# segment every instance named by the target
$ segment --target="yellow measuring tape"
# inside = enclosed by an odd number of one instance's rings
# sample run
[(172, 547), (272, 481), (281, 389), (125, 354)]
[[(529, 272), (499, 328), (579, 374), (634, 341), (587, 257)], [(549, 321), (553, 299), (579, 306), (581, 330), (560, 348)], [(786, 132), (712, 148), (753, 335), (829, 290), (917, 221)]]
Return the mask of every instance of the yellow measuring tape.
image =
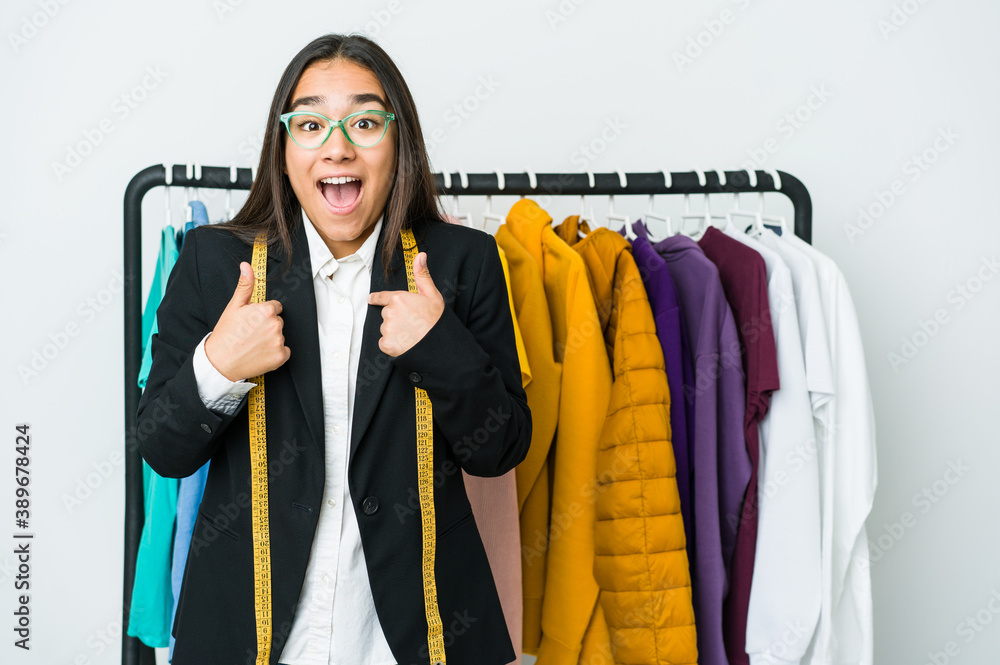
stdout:
[[(438, 607), (435, 574), (436, 525), (433, 498), (433, 473), (432, 406), (426, 391), (415, 386), (418, 476), (418, 491), (422, 522), (422, 565), (425, 611), (428, 627), (428, 646), (431, 665), (444, 665), (446, 661), (443, 640), (443, 627)], [(401, 233), (406, 267), (408, 292), (417, 293), (417, 288), (413, 273), (413, 263), (418, 250), (411, 229), (403, 229)]]
[[(272, 632), (270, 554), (268, 513), (264, 375), (250, 379), (257, 385), (249, 391), (249, 412), (253, 538), (256, 628), (258, 649), (256, 665), (268, 665)], [(435, 576), (436, 525), (433, 498), (433, 446), (431, 402), (425, 390), (415, 386), (415, 401), (419, 499), (422, 523), (422, 574), (430, 661), (432, 665), (446, 665), (443, 638), (443, 627), (438, 606)], [(250, 302), (259, 303), (266, 301), (266, 236), (262, 233), (255, 238), (252, 261), (255, 282)], [(413, 272), (413, 263), (418, 250), (411, 230), (405, 228), (401, 233), (406, 267), (408, 292), (417, 293)]]
[[(267, 432), (264, 415), (264, 374), (250, 379), (256, 386), (250, 389), (249, 407), (250, 415), (250, 489), (253, 520), (253, 568), (254, 606), (257, 616), (257, 665), (267, 665), (271, 654), (271, 537), (267, 513)], [(252, 261), (254, 282), (250, 302), (258, 304), (267, 300), (267, 286), (264, 280), (267, 274), (267, 236), (261, 232), (254, 240)]]
[[(263, 374), (249, 380), (257, 385), (250, 390), (248, 399), (250, 444), (252, 515), (256, 628), (258, 651), (256, 665), (267, 665), (269, 661), (272, 632), (270, 547), (269, 530), (264, 378)], [(252, 258), (254, 282), (250, 303), (263, 303), (266, 299), (266, 235), (262, 232), (255, 239)]]

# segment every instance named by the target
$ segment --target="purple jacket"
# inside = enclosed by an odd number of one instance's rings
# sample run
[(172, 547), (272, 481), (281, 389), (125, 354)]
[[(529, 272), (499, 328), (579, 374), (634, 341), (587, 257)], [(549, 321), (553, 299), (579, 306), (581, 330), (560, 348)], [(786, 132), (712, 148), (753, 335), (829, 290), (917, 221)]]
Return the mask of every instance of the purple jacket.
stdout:
[(654, 316), (657, 334), (663, 351), (671, 399), (670, 418), (677, 479), (689, 561), (694, 561), (694, 539), (691, 490), (693, 469), (691, 463), (692, 433), (687, 424), (693, 418), (693, 403), (684, 399), (683, 385), (692, 383), (694, 375), (691, 353), (686, 330), (683, 325), (678, 293), (663, 258), (655, 251), (649, 241), (647, 231), (640, 220), (632, 224), (637, 237), (632, 243), (633, 252)]
[(693, 420), (687, 423), (692, 432), (694, 543), (693, 588), (700, 660), (701, 665), (728, 665), (723, 636), (723, 604), (728, 591), (728, 566), (735, 548), (736, 534), (723, 520), (725, 515), (739, 515), (752, 470), (744, 436), (745, 384), (736, 324), (723, 290), (718, 271), (695, 241), (685, 236), (673, 236), (655, 244), (654, 249), (664, 260), (678, 292), (683, 320), (691, 346), (690, 351), (694, 369), (692, 380), (684, 382), (684, 400), (693, 406)]

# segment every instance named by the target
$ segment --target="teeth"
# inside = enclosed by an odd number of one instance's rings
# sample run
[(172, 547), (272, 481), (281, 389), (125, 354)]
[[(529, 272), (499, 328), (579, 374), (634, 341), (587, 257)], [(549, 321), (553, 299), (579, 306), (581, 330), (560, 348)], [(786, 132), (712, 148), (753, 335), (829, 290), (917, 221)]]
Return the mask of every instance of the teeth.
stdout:
[(329, 184), (345, 184), (346, 182), (357, 181), (360, 179), (354, 177), (348, 176), (343, 176), (341, 177), (334, 177), (322, 179), (321, 182)]

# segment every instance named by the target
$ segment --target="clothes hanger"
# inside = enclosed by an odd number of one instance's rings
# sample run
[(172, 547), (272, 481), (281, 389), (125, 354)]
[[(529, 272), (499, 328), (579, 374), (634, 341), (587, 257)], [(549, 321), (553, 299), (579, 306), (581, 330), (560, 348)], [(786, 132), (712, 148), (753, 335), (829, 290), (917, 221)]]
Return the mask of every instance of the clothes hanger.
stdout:
[[(712, 215), (711, 212), (708, 192), (703, 192), (704, 208), (702, 213), (696, 214), (690, 212), (690, 198), (688, 194), (685, 194), (685, 214), (681, 215), (682, 222), (680, 228), (680, 232), (696, 241), (700, 239), (710, 225), (712, 219), (727, 219), (722, 215)], [(698, 220), (698, 226), (693, 230), (689, 232), (685, 227), (684, 221), (688, 219), (693, 219)], [(707, 183), (704, 171), (695, 169), (701, 187), (705, 187)], [(725, 186), (725, 174), (717, 170), (720, 175), (720, 184)]]
[[(226, 189), (226, 221), (231, 221), (235, 215), (232, 206), (231, 196), (233, 187)], [(230, 182), (233, 186), (237, 183), (238, 176), (237, 175), (237, 168), (234, 164), (230, 163)]]
[[(762, 217), (762, 206), (757, 210), (746, 210), (739, 207), (740, 199), (740, 192), (734, 192), (734, 207), (729, 210), (730, 222), (735, 216), (749, 217), (753, 220), (750, 227), (740, 229), (746, 234), (755, 235), (750, 231), (762, 228), (763, 224)], [(756, 171), (752, 169), (747, 169), (749, 184), (752, 189), (757, 187), (757, 182)], [(763, 193), (758, 193), (761, 197)]]
[[(587, 223), (589, 227), (596, 227), (596, 222), (593, 205), (589, 216), (585, 215), (584, 202), (584, 195), (580, 194), (580, 200), (581, 210), (578, 219), (578, 238), (582, 239), (586, 236), (582, 234), (580, 227), (585, 223)], [(586, 171), (588, 178), (589, 187), (594, 189), (595, 183), (594, 176), (592, 172)]]
[[(741, 230), (752, 237), (758, 237), (765, 229), (764, 221), (772, 221), (779, 227), (782, 233), (787, 232), (787, 226), (783, 217), (764, 215), (764, 201), (763, 192), (757, 191), (758, 205), (756, 209), (740, 209), (739, 204), (739, 192), (734, 193), (734, 207), (729, 212), (730, 222), (734, 216), (750, 217), (752, 221), (750, 226)], [(755, 189), (757, 185), (756, 171), (747, 169), (750, 187)], [(764, 171), (771, 174), (775, 184), (776, 189), (780, 191), (781, 184), (777, 171)]]
[[(648, 208), (643, 217), (642, 222), (647, 234), (647, 238), (650, 243), (656, 243), (672, 235), (671, 223), (669, 215), (660, 215), (654, 212), (654, 195), (650, 193), (648, 201)], [(651, 218), (658, 220), (664, 223), (666, 228), (666, 235), (662, 238), (656, 238), (649, 230), (649, 226), (645, 221)], [(672, 188), (672, 178), (669, 171), (665, 170), (662, 173), (664, 177), (664, 185), (666, 189)]]
[[(732, 224), (732, 218), (728, 211), (720, 215), (711, 215), (708, 206), (708, 196), (706, 195), (706, 212), (701, 229), (701, 235), (703, 235), (711, 224), (711, 220), (715, 219), (723, 221), (723, 228)], [(725, 187), (727, 180), (724, 170), (715, 169), (721, 187)], [(738, 194), (734, 191), (734, 196)]]
[[(195, 162), (194, 166), (195, 178), (196, 180), (201, 181), (202, 177), (202, 170), (200, 162)], [(197, 185), (194, 187), (193, 200), (201, 200), (200, 190)]]
[[(607, 219), (608, 221), (607, 227), (611, 228), (611, 221), (619, 221), (624, 222), (626, 234), (626, 239), (633, 242), (637, 237), (630, 225), (629, 217), (626, 215), (615, 214), (613, 206), (614, 194), (609, 194)], [(622, 170), (616, 170), (619, 177), (620, 185), (622, 189), (627, 189), (627, 178)]]
[[(777, 215), (770, 215), (764, 214), (764, 205), (763, 194), (761, 194), (759, 202), (762, 222), (773, 222), (772, 226), (777, 226), (780, 232), (779, 235), (783, 235), (789, 232), (785, 216)], [(771, 169), (764, 172), (770, 174), (775, 184), (775, 188), (779, 191), (781, 190), (781, 179), (776, 169)]]
[[(191, 195), (191, 190), (194, 189), (194, 199), (197, 199), (199, 194), (197, 187), (184, 186), (185, 203), (184, 207), (185, 211), (185, 222), (189, 223), (193, 221), (193, 213), (190, 204), (192, 200)], [(188, 163), (185, 167), (185, 174), (188, 180), (194, 179), (201, 180), (201, 167), (199, 163)]]
[[(454, 215), (460, 222), (464, 226), (472, 227), (472, 216), (470, 212), (462, 212), (460, 209), (458, 194), (453, 194)], [(468, 190), (468, 181), (467, 174), (463, 171), (458, 171), (460, 178), (463, 190)]]
[[(534, 191), (537, 187), (537, 180), (535, 174), (531, 171), (527, 171), (525, 172), (528, 176), (530, 188)], [(526, 195), (521, 194), (520, 199), (524, 199)]]
[[(463, 213), (460, 211), (458, 195), (453, 193), (453, 213), (445, 213), (459, 220), (459, 223), (466, 227), (463, 217), (469, 219), (471, 226), (471, 217), (469, 213)], [(451, 173), (443, 170), (442, 175), (444, 179), (444, 190), (452, 189)], [(463, 182), (463, 185), (467, 187), (467, 178), (464, 173), (460, 171), (459, 174)], [(442, 202), (442, 209), (448, 209)]]
[[(483, 220), (482, 230), (486, 231), (487, 221), (496, 221), (500, 226), (505, 222), (504, 217), (498, 214), (492, 213), (491, 209), (492, 203), (492, 196), (488, 194), (486, 200), (485, 210), (482, 216)], [(497, 189), (502, 192), (505, 188), (505, 179), (503, 173), (499, 170), (495, 171), (497, 179)]]
[(165, 186), (164, 190), (165, 212), (164, 230), (167, 226), (171, 226), (170, 190), (172, 183), (172, 173), (173, 165), (168, 163), (164, 165), (165, 171)]

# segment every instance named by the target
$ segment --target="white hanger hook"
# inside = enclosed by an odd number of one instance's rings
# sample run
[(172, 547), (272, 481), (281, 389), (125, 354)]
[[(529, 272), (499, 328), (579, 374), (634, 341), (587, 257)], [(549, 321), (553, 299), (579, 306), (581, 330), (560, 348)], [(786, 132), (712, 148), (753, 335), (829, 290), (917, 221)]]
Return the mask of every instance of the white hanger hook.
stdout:
[(497, 180), (497, 188), (501, 191), (505, 189), (505, 178), (503, 172), (500, 170), (496, 170), (495, 172)]
[[(196, 180), (201, 181), (202, 177), (202, 171), (201, 166), (199, 162), (195, 162), (194, 166), (195, 178)], [(198, 185), (195, 185), (194, 190), (194, 199), (200, 199), (200, 193)], [(187, 221), (191, 221), (190, 219)]]
[(725, 172), (726, 171), (717, 169), (715, 171), (717, 175), (719, 180), (720, 186), (725, 187), (727, 183)]
[(529, 179), (529, 185), (532, 190), (535, 190), (537, 187), (537, 180), (534, 172), (530, 171), (526, 171)]
[(672, 188), (672, 173), (668, 170), (661, 171), (664, 178), (664, 186), (668, 189)]
[[(610, 222), (613, 220), (623, 222), (625, 227), (626, 239), (635, 240), (634, 230), (630, 229), (629, 216), (616, 214), (613, 207), (613, 194), (609, 194), (608, 211), (607, 220), (608, 218), (608, 228), (610, 228)], [(619, 169), (615, 171), (618, 174), (620, 187), (627, 190), (627, 179), (623, 171)]]
[(649, 228), (648, 219), (654, 219), (659, 220), (665, 223), (667, 231), (665, 238), (671, 236), (671, 225), (669, 216), (659, 214), (654, 211), (654, 195), (650, 193), (648, 201), (648, 209), (643, 218), (643, 225), (646, 231), (647, 240), (652, 243), (658, 242), (658, 239), (653, 237), (649, 232)]
[(749, 182), (749, 186), (755, 190), (757, 186), (757, 178), (755, 169), (746, 169), (748, 176)]
[(707, 183), (705, 174), (703, 170), (694, 169), (694, 171), (697, 175), (700, 187), (705, 187)]
[(463, 190), (468, 190), (468, 178), (465, 172), (460, 170), (459, 172), (460, 179), (462, 186)]
[(170, 192), (172, 181), (172, 164), (165, 164), (165, 177), (164, 200), (165, 226), (169, 226), (171, 222)]
[(444, 179), (444, 189), (451, 189), (451, 177), (450, 172), (445, 171), (441, 173)]
[(764, 172), (770, 174), (774, 182), (776, 191), (780, 191), (782, 186), (780, 177), (776, 169), (769, 169)]

